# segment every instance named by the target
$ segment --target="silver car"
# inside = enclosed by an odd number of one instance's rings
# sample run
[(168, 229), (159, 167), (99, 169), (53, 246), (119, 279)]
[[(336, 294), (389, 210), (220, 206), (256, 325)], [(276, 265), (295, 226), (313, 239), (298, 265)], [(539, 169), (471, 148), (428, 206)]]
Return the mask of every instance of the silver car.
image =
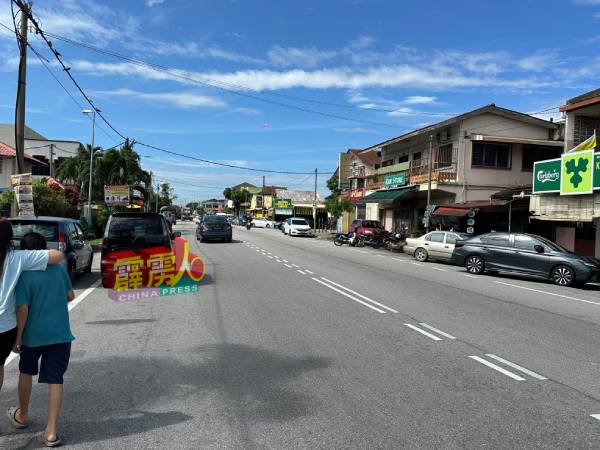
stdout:
[(403, 251), (408, 254), (412, 255), (417, 261), (424, 262), (430, 259), (448, 261), (450, 260), (457, 240), (464, 240), (470, 238), (469, 234), (446, 231), (434, 231), (417, 238), (407, 238)]

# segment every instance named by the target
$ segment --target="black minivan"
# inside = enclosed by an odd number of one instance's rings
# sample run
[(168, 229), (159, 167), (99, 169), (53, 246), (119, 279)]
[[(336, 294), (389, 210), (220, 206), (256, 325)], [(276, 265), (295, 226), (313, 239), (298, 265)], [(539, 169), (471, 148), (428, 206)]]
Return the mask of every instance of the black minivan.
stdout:
[(556, 284), (564, 286), (570, 286), (574, 284), (581, 284), (600, 280), (600, 260), (592, 257), (577, 255), (555, 243), (537, 235), (517, 233), (493, 232), (477, 236), (470, 239), (456, 242), (451, 261), (458, 265), (464, 265), (467, 271), (473, 274), (480, 274), (485, 271), (492, 272), (509, 272), (550, 279)]

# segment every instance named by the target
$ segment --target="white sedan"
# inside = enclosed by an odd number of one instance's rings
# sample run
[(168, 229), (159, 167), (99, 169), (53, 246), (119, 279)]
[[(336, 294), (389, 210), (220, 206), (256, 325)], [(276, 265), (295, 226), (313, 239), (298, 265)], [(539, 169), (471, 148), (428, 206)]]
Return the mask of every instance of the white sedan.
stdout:
[(268, 219), (262, 218), (256, 218), (252, 220), (252, 226), (256, 228), (273, 228), (274, 226), (274, 221)]
[(314, 232), (309, 224), (306, 219), (300, 218), (289, 218), (283, 223), (282, 228), (282, 232), (290, 236), (314, 236)]
[(403, 251), (408, 254), (412, 255), (417, 261), (424, 262), (430, 259), (449, 261), (453, 253), (456, 241), (470, 238), (470, 235), (462, 233), (442, 231), (434, 231), (417, 238), (407, 238)]

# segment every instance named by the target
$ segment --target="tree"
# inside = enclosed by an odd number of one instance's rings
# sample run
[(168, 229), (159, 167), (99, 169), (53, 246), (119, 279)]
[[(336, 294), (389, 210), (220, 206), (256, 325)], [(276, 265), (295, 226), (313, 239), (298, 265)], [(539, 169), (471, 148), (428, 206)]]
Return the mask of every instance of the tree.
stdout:
[(50, 185), (43, 181), (34, 183), (32, 189), (35, 214), (39, 216), (55, 216), (62, 217), (79, 218), (79, 212), (77, 208), (79, 197), (77, 193), (69, 189), (61, 189)]
[(345, 212), (350, 212), (354, 210), (354, 206), (348, 199), (344, 198), (340, 199), (339, 196), (330, 196), (326, 201), (326, 209), (336, 220)]
[(197, 210), (197, 209), (200, 204), (197, 202), (190, 202), (186, 204), (187, 205), (185, 206), (193, 211)]
[(174, 188), (171, 187), (169, 183), (165, 182), (165, 183), (160, 184), (159, 191), (159, 207), (168, 206), (172, 206), (174, 200), (178, 197), (174, 193)]
[(338, 178), (337, 171), (327, 180), (326, 184), (331, 193), (327, 198), (328, 199), (332, 197), (337, 197), (341, 192), (341, 191), (338, 186), (338, 182), (339, 182)]
[(240, 189), (236, 189), (226, 188), (223, 192), (224, 197), (228, 200), (231, 200), (233, 203), (236, 217), (239, 213), (240, 205), (245, 202), (247, 195), (247, 191)]

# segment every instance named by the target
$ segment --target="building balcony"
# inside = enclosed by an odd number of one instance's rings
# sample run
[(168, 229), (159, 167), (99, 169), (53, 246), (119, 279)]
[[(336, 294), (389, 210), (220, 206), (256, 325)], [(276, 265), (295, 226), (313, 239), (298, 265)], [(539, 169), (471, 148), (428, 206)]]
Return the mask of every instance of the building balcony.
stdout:
[(402, 162), (404, 163), (399, 163), (383, 167), (381, 167), (377, 170), (377, 174), (379, 175), (383, 175), (396, 173), (403, 172), (409, 170), (410, 166), (409, 162)]
[[(451, 182), (456, 181), (456, 161), (437, 161), (433, 164), (431, 176), (432, 181), (441, 182)], [(429, 178), (429, 167), (427, 159), (420, 159), (422, 160), (411, 161), (408, 175), (409, 177), (409, 184), (418, 184), (427, 183)]]

